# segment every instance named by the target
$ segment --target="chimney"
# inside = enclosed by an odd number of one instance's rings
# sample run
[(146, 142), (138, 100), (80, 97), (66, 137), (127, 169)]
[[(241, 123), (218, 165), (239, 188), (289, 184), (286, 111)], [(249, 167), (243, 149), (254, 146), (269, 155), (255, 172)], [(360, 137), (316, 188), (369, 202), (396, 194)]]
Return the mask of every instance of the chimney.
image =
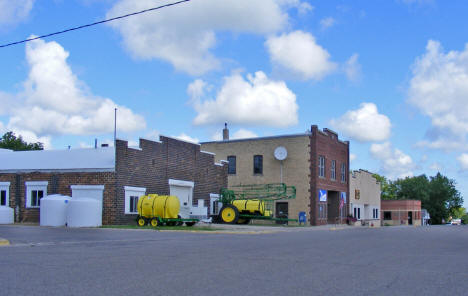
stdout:
[(223, 130), (223, 141), (228, 141), (229, 139), (229, 131), (227, 127), (227, 123), (225, 123), (225, 128)]

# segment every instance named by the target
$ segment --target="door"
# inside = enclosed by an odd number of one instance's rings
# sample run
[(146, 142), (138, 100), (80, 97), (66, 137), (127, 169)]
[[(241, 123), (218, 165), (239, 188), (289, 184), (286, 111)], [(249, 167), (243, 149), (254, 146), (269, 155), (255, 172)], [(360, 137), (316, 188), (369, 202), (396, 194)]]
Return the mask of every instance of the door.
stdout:
[(181, 186), (170, 185), (170, 195), (177, 196), (180, 202), (180, 216), (183, 218), (190, 218), (190, 212), (192, 204), (192, 189), (191, 187)]
[(410, 210), (408, 213), (408, 225), (412, 225), (413, 223), (413, 215), (411, 214), (413, 214)]
[[(287, 219), (288, 217), (288, 203), (286, 202), (280, 202), (276, 203), (276, 211), (275, 216), (276, 218), (280, 218)], [(276, 221), (277, 224), (286, 224), (289, 222), (285, 221)]]

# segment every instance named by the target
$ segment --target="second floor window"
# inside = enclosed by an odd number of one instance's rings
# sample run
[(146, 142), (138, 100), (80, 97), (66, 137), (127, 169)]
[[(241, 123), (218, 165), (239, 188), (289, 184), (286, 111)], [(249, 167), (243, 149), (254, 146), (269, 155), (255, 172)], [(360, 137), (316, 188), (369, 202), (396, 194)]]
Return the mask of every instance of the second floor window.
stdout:
[(341, 182), (345, 183), (346, 181), (346, 164), (344, 163), (342, 163), (341, 168)]
[(261, 155), (254, 155), (253, 164), (253, 173), (256, 174), (263, 174), (263, 156)]
[(323, 156), (319, 156), (318, 169), (318, 176), (321, 177), (325, 177), (325, 157)]
[(336, 161), (334, 160), (332, 160), (331, 165), (331, 178), (332, 180), (336, 180)]
[(228, 165), (228, 174), (236, 174), (236, 156), (229, 156), (227, 157)]

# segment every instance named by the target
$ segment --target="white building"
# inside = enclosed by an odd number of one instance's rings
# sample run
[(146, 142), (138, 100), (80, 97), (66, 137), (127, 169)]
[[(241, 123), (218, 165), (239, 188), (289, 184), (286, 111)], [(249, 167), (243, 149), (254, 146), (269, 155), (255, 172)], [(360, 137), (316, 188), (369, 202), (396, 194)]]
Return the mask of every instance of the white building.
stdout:
[(380, 226), (381, 192), (380, 183), (375, 179), (369, 171), (361, 170), (350, 172), (350, 205), (349, 212), (357, 221), (356, 225), (367, 225), (376, 227)]

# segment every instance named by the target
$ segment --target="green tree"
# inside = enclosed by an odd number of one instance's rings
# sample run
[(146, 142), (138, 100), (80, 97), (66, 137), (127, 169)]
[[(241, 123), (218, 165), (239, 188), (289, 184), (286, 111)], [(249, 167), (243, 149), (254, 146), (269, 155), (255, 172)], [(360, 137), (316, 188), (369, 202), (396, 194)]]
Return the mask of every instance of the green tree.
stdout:
[(460, 219), (467, 214), (466, 209), (463, 207), (454, 207), (456, 208), (452, 208), (450, 212), (450, 217), (451, 215), (453, 219)]
[(421, 200), (424, 205), (429, 199), (429, 179), (424, 174), (419, 176), (413, 177), (407, 177), (404, 179), (399, 179), (394, 182), (397, 189), (397, 199), (402, 199)]
[(12, 131), (5, 133), (0, 140), (0, 148), (13, 150), (16, 151), (37, 150), (43, 150), (43, 143), (39, 142), (33, 143), (28, 143), (23, 140), (21, 136), (16, 137), (14, 133)]
[(437, 175), (430, 178), (429, 187), (429, 198), (427, 202), (422, 205), (429, 211), (431, 218), (432, 224), (440, 224), (442, 220), (448, 218), (449, 214), (453, 209), (461, 207), (463, 200), (460, 193), (456, 188), (456, 184), (455, 181), (444, 176), (437, 172)]
[(385, 200), (397, 199), (397, 189), (393, 182), (389, 180), (384, 176), (382, 176), (378, 174), (373, 174), (373, 176), (379, 183), (380, 181), (381, 193), (381, 198)]

